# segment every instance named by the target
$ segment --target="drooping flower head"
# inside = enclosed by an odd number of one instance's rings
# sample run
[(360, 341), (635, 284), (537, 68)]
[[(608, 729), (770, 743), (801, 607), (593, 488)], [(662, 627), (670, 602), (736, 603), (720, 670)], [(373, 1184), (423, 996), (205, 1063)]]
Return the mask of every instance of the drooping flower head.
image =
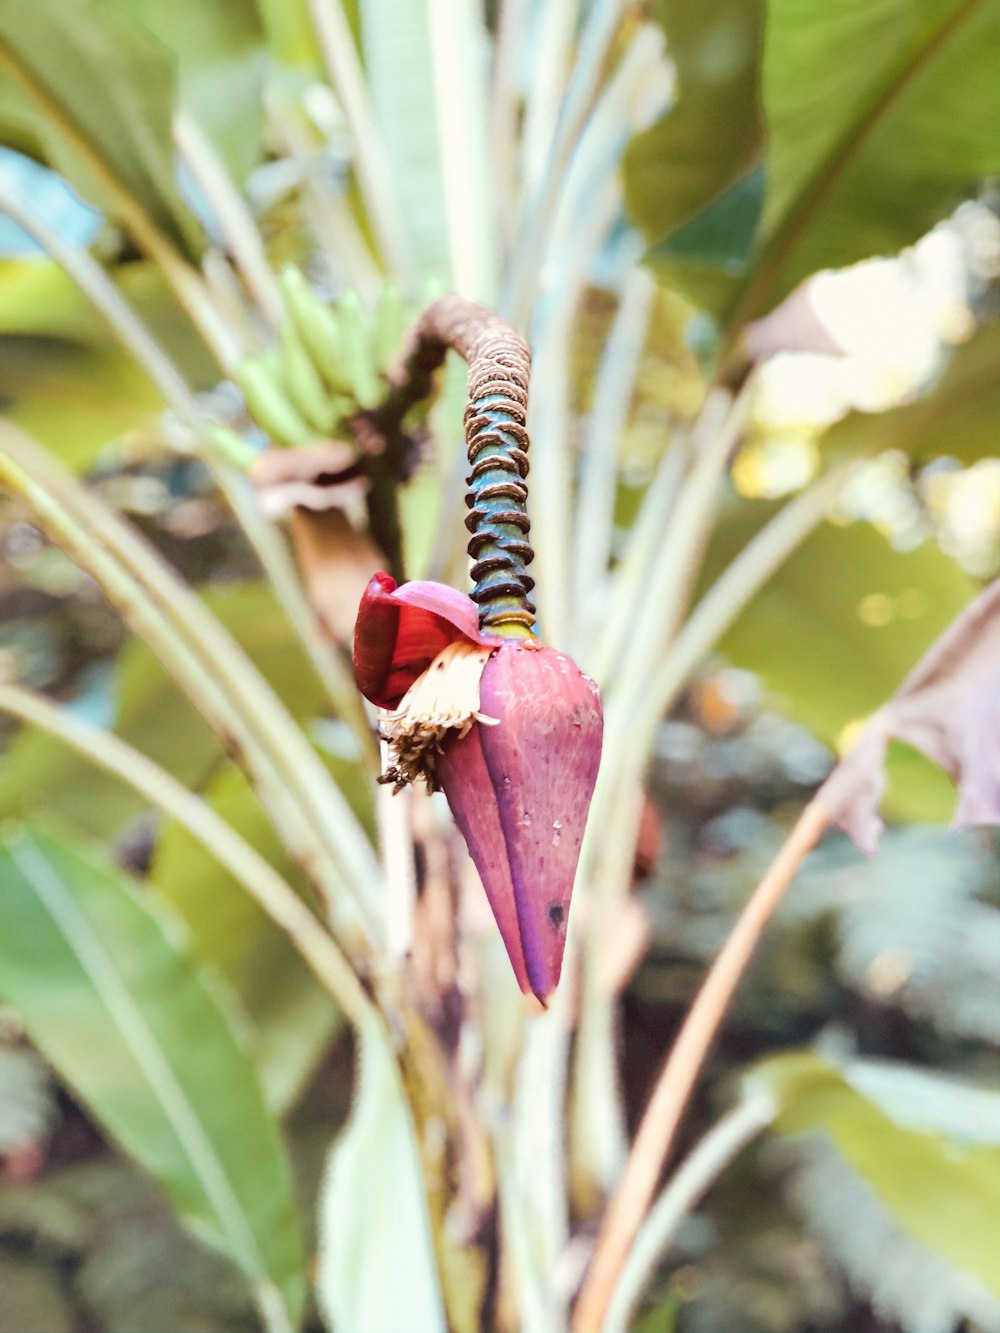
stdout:
[(468, 502), (473, 589), (470, 597), (439, 583), (415, 581), (398, 584), (389, 574), (375, 574), (362, 599), (355, 630), (354, 669), (361, 693), (385, 711), (379, 729), (390, 748), (391, 764), (382, 779), (398, 788), (419, 779), (444, 792), (482, 880), (520, 986), (544, 1002), (559, 982), (571, 894), (600, 758), (603, 724), (597, 686), (562, 653), (541, 644), (534, 634), (534, 609), (528, 599), (533, 583), (525, 568), (532, 558), (526, 509), (527, 437), (524, 425), (529, 359), (526, 345), (490, 312), (453, 296), (431, 305), (418, 326), (406, 367), (426, 377), (448, 346), (462, 352), (470, 366), (466, 431), (471, 472)]
[(415, 581), (398, 587), (388, 574), (375, 575), (362, 600), (355, 637), (355, 673), (363, 694), (386, 711), (380, 727), (394, 757), (385, 779), (399, 786), (418, 779), (443, 790), (480, 875), (521, 988), (545, 1000), (558, 983), (574, 877), (600, 757), (602, 720), (596, 686), (565, 656), (530, 637), (507, 639), (479, 631), (477, 606), (469, 598), (441, 584)]

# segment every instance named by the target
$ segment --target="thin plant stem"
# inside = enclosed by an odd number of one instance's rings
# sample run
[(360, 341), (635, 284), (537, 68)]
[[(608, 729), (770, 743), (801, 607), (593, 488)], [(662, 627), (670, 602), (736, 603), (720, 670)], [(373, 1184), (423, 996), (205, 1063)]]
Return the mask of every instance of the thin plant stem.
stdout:
[(574, 569), (580, 645), (593, 641), (601, 611), (608, 603), (606, 584), (612, 546), (617, 458), (615, 443), (621, 439), (627, 419), (656, 289), (653, 278), (646, 268), (635, 266), (626, 277), (621, 298), (598, 369), (590, 415), (581, 450), (575, 529)]
[[(594, 938), (600, 939), (604, 918), (628, 887), (642, 799), (641, 776), (653, 731), (690, 674), (760, 588), (799, 544), (822, 522), (854, 465), (848, 460), (786, 505), (745, 547), (697, 605), (642, 695), (642, 705), (628, 728), (629, 746), (614, 767), (603, 770), (595, 800), (602, 821), (590, 827), (614, 827), (616, 838), (585, 841), (582, 859), (590, 882), (601, 887), (593, 896)], [(594, 1189), (610, 1188), (619, 1175), (623, 1146), (623, 1128), (613, 1068), (609, 1068), (605, 1050), (614, 1022), (612, 1001), (596, 984), (599, 965), (595, 952), (587, 951), (574, 1072), (572, 1158), (584, 1164), (575, 1180), (580, 1206), (593, 1205)]]
[(224, 466), (212, 469), (219, 485), (271, 583), (277, 600), (339, 717), (350, 726), (357, 740), (360, 761), (368, 774), (374, 776), (377, 771), (377, 753), (372, 732), (350, 670), (331, 643), (326, 642), (317, 628), (316, 617), (307, 599), (297, 567), (281, 532), (261, 511), (255, 495), (245, 479)]
[[(601, 665), (614, 673), (616, 694), (628, 703), (636, 698), (656, 661), (660, 659), (679, 627), (714, 519), (718, 489), (733, 450), (743, 428), (748, 408), (749, 389), (745, 387), (735, 401), (727, 390), (718, 387), (711, 390), (691, 433), (689, 466), (672, 507), (669, 525), (659, 527), (659, 539), (652, 547), (647, 568), (629, 571), (635, 581), (631, 586), (616, 585), (613, 596), (627, 600), (632, 612), (625, 628), (626, 644), (613, 646), (611, 662), (602, 659)], [(644, 612), (649, 605), (657, 608), (655, 618)], [(636, 526), (644, 526), (645, 515), (641, 509)]]
[(254, 1299), (265, 1333), (295, 1333), (296, 1326), (291, 1317), (280, 1289), (269, 1279), (259, 1280), (253, 1282)]
[(57, 231), (46, 223), (13, 192), (9, 184), (0, 177), (0, 211), (6, 214), (39, 245), (63, 270), (109, 326), (122, 346), (141, 367), (163, 397), (186, 423), (194, 427), (199, 415), (197, 401), (180, 373), (121, 295), (105, 271), (89, 253), (64, 241)]
[(491, 303), (495, 300), (497, 279), (496, 222), (492, 169), (480, 173), (475, 190), (469, 188), (469, 163), (486, 162), (488, 138), (483, 73), (476, 56), (485, 60), (486, 34), (481, 4), (463, 0), (437, 0), (427, 8), (438, 133), (441, 155), (450, 258), (455, 290), (466, 297)]
[[(379, 916), (375, 904), (380, 873), (369, 843), (322, 763), (274, 693), (215, 618), (154, 551), (105, 504), (66, 474), (50, 457), (10, 426), (0, 426), (0, 475), (33, 506), (43, 525), (97, 581), (164, 661), (175, 666), (177, 678), (206, 717), (249, 768), (312, 882), (322, 889), (326, 909), (354, 941), (354, 950), (366, 951), (373, 927), (362, 924), (367, 915)], [(357, 911), (345, 913), (344, 886)]]
[(855, 466), (855, 459), (840, 463), (788, 503), (740, 551), (693, 609), (661, 666), (654, 672), (635, 720), (638, 749), (642, 749), (659, 719), (665, 715), (685, 681), (770, 577), (816, 528), (823, 522)]
[(700, 1071), (737, 986), (753, 954), (765, 926), (791, 884), (803, 859), (816, 845), (829, 824), (829, 813), (815, 797), (806, 807), (763, 879), (757, 886), (712, 965), (662, 1069), (632, 1145), (622, 1178), (605, 1212), (594, 1255), (574, 1311), (572, 1333), (598, 1333), (602, 1329), (611, 1297), (649, 1205)]
[(180, 823), (243, 888), (286, 935), (325, 989), (332, 995), (348, 1018), (357, 1025), (370, 1012), (371, 1003), (338, 945), (276, 869), (203, 799), (191, 792), (165, 770), (117, 736), (84, 720), (30, 691), (14, 685), (0, 684), (0, 710), (42, 729), (134, 789), (164, 814)]
[(201, 441), (207, 463), (274, 586), (276, 594), (321, 682), (325, 687), (339, 714), (354, 727), (367, 767), (374, 770), (374, 748), (353, 681), (333, 649), (320, 640), (294, 564), (277, 530), (261, 513), (247, 485), (218, 454), (202, 409), (180, 372), (125, 301), (101, 266), (85, 251), (64, 243), (57, 233), (6, 191), (0, 180), (0, 211), (5, 212), (57, 262), (106, 322), (124, 349), (136, 360), (176, 414)]
[(637, 1234), (609, 1303), (601, 1333), (627, 1333), (645, 1286), (668, 1250), (679, 1225), (732, 1160), (773, 1121), (777, 1109), (773, 1097), (768, 1092), (749, 1096), (725, 1114), (694, 1147), (662, 1191)]
[(511, 1139), (516, 1161), (515, 1178), (521, 1203), (521, 1224), (532, 1241), (534, 1272), (540, 1277), (549, 1328), (567, 1326), (567, 1293), (557, 1290), (556, 1275), (558, 1262), (569, 1240), (569, 1226), (564, 1135), (564, 1111), (570, 1042), (570, 1019), (567, 996), (558, 992), (548, 1012), (534, 1016), (526, 1024), (513, 1087), (510, 1114)]
[(396, 280), (403, 286), (411, 275), (389, 167), (369, 97), (359, 54), (340, 0), (307, 0), (310, 16), (329, 79), (341, 105), (354, 141), (355, 151), (353, 162), (359, 185), (384, 261)]
[(147, 643), (250, 776), (286, 847), (303, 868), (309, 867), (309, 878), (323, 902), (332, 900), (342, 883), (313, 845), (314, 840), (269, 759), (239, 713), (234, 711), (221, 679), (173, 629), (150, 591), (106, 547), (106, 534), (77, 519), (31, 471), (20, 466), (8, 430), (0, 426), (0, 479), (31, 506), (40, 525), (102, 588), (110, 601), (120, 610), (135, 633)]
[(495, 185), (496, 220), (505, 252), (510, 248), (517, 221), (510, 203), (516, 198), (515, 148), (518, 136), (518, 109), (519, 101), (516, 76), (519, 52), (523, 44), (528, 6), (527, 0), (503, 0), (498, 9), (493, 50), (493, 65), (489, 103), (490, 162)]
[(553, 300), (535, 334), (533, 392), (529, 415), (530, 431), (538, 443), (532, 463), (533, 505), (540, 619), (546, 638), (556, 643), (569, 643), (572, 606), (571, 596), (569, 515), (566, 497), (572, 493), (572, 470), (570, 462), (570, 358), (573, 325), (584, 291), (594, 253), (613, 225), (621, 202), (619, 181), (610, 176), (602, 180), (553, 275)]
[(531, 7), (526, 16), (527, 30), (519, 58), (528, 62), (527, 77), (523, 77), (523, 105), (519, 147), (518, 174), (520, 182), (520, 197), (516, 199), (519, 225), (512, 257), (515, 263), (523, 250), (523, 239), (531, 205), (537, 197), (544, 169), (551, 153), (559, 113), (571, 68), (573, 40), (579, 17), (580, 0), (554, 0), (551, 4)]
[[(613, 797), (606, 785), (603, 801), (606, 814), (600, 822), (590, 818), (582, 852), (580, 880), (586, 889), (587, 912), (583, 930), (571, 930), (571, 939), (579, 939), (580, 1003), (572, 1069), (569, 1108), (570, 1181), (575, 1208), (591, 1216), (616, 1185), (627, 1155), (627, 1130), (616, 1056), (618, 1015), (615, 998), (601, 982), (602, 948), (617, 904), (630, 883), (644, 795), (638, 781), (631, 774), (611, 775), (603, 771), (599, 782), (613, 784)], [(600, 831), (614, 828), (614, 837), (600, 836)]]
[[(636, 710), (658, 659), (667, 650), (682, 615), (712, 521), (716, 491), (746, 411), (746, 389), (736, 404), (724, 389), (712, 392), (692, 434), (690, 467), (672, 509), (673, 520), (658, 548), (650, 548), (651, 567), (632, 590), (615, 587), (616, 596), (626, 597), (631, 592), (636, 611), (625, 653), (613, 674), (606, 694), (604, 755), (589, 817), (596, 827), (638, 828), (637, 818), (629, 820), (627, 810), (635, 813), (634, 798), (645, 762), (645, 750), (638, 745), (632, 731)], [(633, 846), (618, 837), (600, 855), (613, 861), (615, 874), (601, 873), (595, 877), (604, 901), (615, 899), (625, 883)], [(587, 971), (592, 971), (601, 931), (593, 934), (587, 953)], [(656, 607), (656, 615), (639, 614), (643, 606)]]
[(190, 171), (209, 207), (230, 254), (258, 308), (273, 330), (277, 330), (283, 318), (283, 302), (268, 262), (263, 243), (245, 200), (235, 186), (214, 147), (194, 117), (180, 108), (175, 114), (173, 124), (174, 143), (179, 155)]
[[(417, 894), (417, 883), (412, 818), (413, 791), (407, 788), (396, 794), (388, 785), (380, 785), (376, 791), (375, 808), (386, 893), (387, 943), (390, 954), (397, 959), (406, 958), (412, 949), (414, 920)], [(387, 741), (379, 742), (382, 772), (388, 770), (391, 762)]]
[(652, 565), (656, 552), (677, 505), (690, 455), (690, 439), (679, 436), (668, 443), (646, 492), (638, 514), (632, 525), (617, 567), (610, 577), (604, 603), (607, 609), (603, 632), (590, 652), (588, 668), (601, 685), (612, 679), (619, 652), (626, 640), (629, 626), (635, 615), (646, 570)]
[[(600, 78), (623, 18), (625, 7), (620, 0), (595, 0), (581, 37), (577, 54), (544, 161), (534, 181), (529, 180), (529, 192), (522, 213), (522, 222), (514, 244), (512, 265), (503, 309), (516, 328), (527, 319), (538, 271), (564, 187), (569, 162), (598, 90)], [(568, 3), (550, 6), (560, 12), (560, 26), (553, 39), (557, 58), (545, 61), (555, 76), (559, 73), (576, 16), (576, 6)], [(536, 102), (529, 103), (526, 121), (526, 145), (530, 151)], [(542, 102), (536, 117), (544, 122), (553, 113), (550, 107)]]
[(523, 1186), (518, 1176), (519, 1154), (512, 1141), (511, 1133), (505, 1125), (500, 1125), (492, 1137), (493, 1154), (497, 1173), (497, 1188), (501, 1234), (505, 1260), (510, 1266), (510, 1279), (515, 1290), (520, 1333), (552, 1333), (553, 1326), (550, 1315), (551, 1300), (544, 1274), (540, 1271), (539, 1258), (526, 1223), (526, 1205)]

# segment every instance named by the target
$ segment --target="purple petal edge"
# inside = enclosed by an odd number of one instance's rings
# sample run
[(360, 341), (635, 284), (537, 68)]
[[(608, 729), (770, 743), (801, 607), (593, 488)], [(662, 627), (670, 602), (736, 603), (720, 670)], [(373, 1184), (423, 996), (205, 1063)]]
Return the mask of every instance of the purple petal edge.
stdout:
[(532, 989), (526, 968), (505, 841), (493, 789), (483, 756), (481, 738), (484, 729), (475, 725), (467, 736), (447, 743), (438, 762), (438, 775), (457, 826), (463, 837), (482, 882), (521, 990), (528, 993)]
[(589, 807), (599, 767), (603, 724), (596, 687), (564, 654), (529, 643), (508, 642), (491, 658), (484, 672), (481, 691), (481, 711), (500, 720), (500, 725), (480, 729), (483, 756), (494, 793), (506, 847), (523, 956), (531, 989), (543, 1003), (559, 983), (571, 896)]

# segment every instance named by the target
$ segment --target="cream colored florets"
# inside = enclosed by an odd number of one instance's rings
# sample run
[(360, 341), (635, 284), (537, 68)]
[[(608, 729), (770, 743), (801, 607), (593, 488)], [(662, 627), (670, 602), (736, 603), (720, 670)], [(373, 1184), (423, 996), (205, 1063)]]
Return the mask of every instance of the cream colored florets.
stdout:
[(495, 647), (488, 645), (478, 645), (462, 639), (448, 645), (412, 685), (395, 710), (384, 715), (379, 728), (380, 735), (389, 745), (392, 762), (378, 781), (394, 784), (394, 792), (422, 777), (432, 791), (437, 789), (436, 762), (448, 733), (455, 730), (460, 738), (466, 736), (473, 724), (496, 725), (498, 721), (479, 712), (482, 673)]

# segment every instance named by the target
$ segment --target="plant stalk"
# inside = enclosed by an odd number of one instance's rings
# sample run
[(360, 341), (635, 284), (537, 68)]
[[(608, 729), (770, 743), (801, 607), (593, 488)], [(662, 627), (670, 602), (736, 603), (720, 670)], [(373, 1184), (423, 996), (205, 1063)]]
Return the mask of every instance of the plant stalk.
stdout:
[(612, 1295), (649, 1205), (696, 1081), (730, 1001), (756, 947), (765, 926), (790, 885), (804, 857), (813, 849), (828, 826), (830, 816), (815, 797), (806, 807), (765, 876), (754, 891), (708, 973), (662, 1069), (632, 1145), (622, 1178), (605, 1212), (594, 1255), (573, 1314), (572, 1333), (601, 1333)]
[(191, 792), (157, 764), (112, 733), (92, 725), (38, 695), (14, 685), (0, 684), (0, 709), (49, 733), (138, 792), (160, 811), (183, 826), (249, 894), (285, 934), (325, 989), (332, 995), (348, 1019), (357, 1026), (371, 1011), (371, 1002), (341, 950), (284, 878), (203, 799)]

